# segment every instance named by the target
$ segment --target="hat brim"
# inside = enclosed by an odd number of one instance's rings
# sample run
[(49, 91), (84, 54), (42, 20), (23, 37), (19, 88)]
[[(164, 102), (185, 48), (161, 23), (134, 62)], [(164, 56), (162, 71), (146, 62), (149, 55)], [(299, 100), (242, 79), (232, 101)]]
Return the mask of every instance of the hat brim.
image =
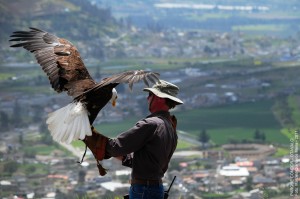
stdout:
[(144, 88), (143, 91), (151, 92), (157, 96), (161, 98), (167, 98), (173, 101), (174, 101), (179, 104), (183, 104), (183, 101), (178, 98), (175, 97), (167, 94), (165, 93), (163, 93), (158, 90), (154, 88)]

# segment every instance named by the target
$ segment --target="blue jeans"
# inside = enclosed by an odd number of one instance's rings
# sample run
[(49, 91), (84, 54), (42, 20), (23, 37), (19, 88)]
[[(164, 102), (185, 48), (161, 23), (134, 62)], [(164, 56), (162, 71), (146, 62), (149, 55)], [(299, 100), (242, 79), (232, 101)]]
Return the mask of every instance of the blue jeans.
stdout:
[(146, 185), (138, 184), (134, 184), (132, 185), (131, 186), (129, 192), (130, 199), (163, 199), (164, 197), (164, 189), (162, 184), (156, 185)]

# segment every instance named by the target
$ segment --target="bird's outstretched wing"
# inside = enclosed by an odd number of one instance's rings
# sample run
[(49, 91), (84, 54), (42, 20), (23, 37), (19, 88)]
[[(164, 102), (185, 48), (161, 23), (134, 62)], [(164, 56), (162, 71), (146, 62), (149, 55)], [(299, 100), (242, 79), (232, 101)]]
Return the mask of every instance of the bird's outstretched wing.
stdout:
[(13, 47), (22, 47), (34, 54), (37, 61), (47, 75), (50, 81), (51, 86), (55, 91), (59, 93), (65, 91), (71, 96), (77, 96), (83, 92), (95, 86), (96, 84), (90, 75), (85, 66), (76, 47), (72, 43), (65, 39), (57, 37), (57, 36), (36, 28), (30, 28), (30, 31), (16, 31), (10, 36), (14, 38), (9, 41), (18, 41), (19, 43), (10, 46)]
[(142, 70), (135, 70), (131, 71), (128, 71), (118, 74), (112, 76), (104, 79), (102, 87), (111, 83), (128, 83), (130, 89), (132, 90), (133, 84), (139, 81), (143, 80), (145, 84), (149, 87), (149, 81), (153, 83), (157, 83), (155, 82), (159, 81), (159, 76), (160, 74), (155, 72)]
[(149, 82), (154, 83), (159, 81), (159, 73), (149, 71), (139, 70), (134, 70), (132, 71), (128, 71), (110, 76), (111, 77), (104, 78), (102, 81), (92, 88), (86, 91), (79, 96), (75, 97), (75, 101), (81, 101), (85, 102), (87, 110), (89, 111), (89, 115), (90, 123), (92, 124), (94, 120), (97, 116), (99, 111), (108, 103), (112, 96), (112, 89), (121, 83), (127, 83), (130, 89), (132, 89), (134, 83), (142, 81), (149, 87)]
[(127, 83), (129, 86), (130, 90), (132, 90), (133, 84), (140, 81), (143, 81), (145, 85), (149, 86), (149, 82), (154, 83), (159, 82), (159, 78), (160, 74), (156, 72), (141, 70), (133, 70), (131, 71), (127, 71), (117, 74), (111, 76), (103, 79), (102, 81), (89, 90), (88, 90), (82, 94), (84, 95), (89, 93), (97, 92), (98, 90), (103, 88), (111, 84), (115, 84), (116, 85), (120, 83)]

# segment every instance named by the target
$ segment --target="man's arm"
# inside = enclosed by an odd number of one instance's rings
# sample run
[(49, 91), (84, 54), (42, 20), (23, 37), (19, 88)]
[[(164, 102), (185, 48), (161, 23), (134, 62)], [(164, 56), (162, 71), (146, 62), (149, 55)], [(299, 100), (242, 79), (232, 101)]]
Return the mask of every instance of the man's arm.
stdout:
[(157, 127), (157, 125), (154, 120), (148, 119), (143, 119), (136, 123), (137, 124), (130, 129), (122, 133), (115, 138), (113, 139), (108, 139), (105, 150), (107, 155), (114, 157), (122, 156), (126, 156), (126, 155), (138, 150), (144, 146), (147, 141), (153, 137)]

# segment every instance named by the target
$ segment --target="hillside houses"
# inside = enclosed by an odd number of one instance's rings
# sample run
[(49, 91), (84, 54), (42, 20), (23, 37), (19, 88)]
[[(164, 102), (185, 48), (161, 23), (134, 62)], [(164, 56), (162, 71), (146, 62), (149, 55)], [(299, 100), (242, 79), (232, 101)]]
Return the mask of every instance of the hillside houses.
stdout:
[[(228, 64), (224, 67), (213, 67), (221, 62), (213, 58), (225, 57), (230, 60), (241, 55), (252, 56), (251, 63), (260, 63), (255, 60), (266, 55), (280, 61), (294, 59), (299, 60), (300, 48), (298, 43), (285, 43), (285, 47), (277, 48), (271, 44), (277, 38), (265, 38), (258, 42), (244, 39), (241, 33), (227, 33), (223, 34), (215, 33), (201, 33), (192, 31), (184, 32), (168, 31), (160, 33), (153, 33), (136, 30), (125, 34), (116, 41), (109, 38), (103, 38), (107, 45), (105, 53), (107, 59), (118, 57), (138, 58), (143, 57), (164, 58), (189, 58), (210, 59), (210, 61), (197, 61), (181, 63), (180, 69), (159, 71), (162, 79), (178, 84), (181, 90), (179, 96), (186, 104), (177, 110), (188, 110), (211, 106), (239, 103), (272, 98), (280, 95), (293, 93), (296, 89), (292, 81), (298, 82), (298, 78), (290, 78), (288, 74), (272, 66), (260, 65), (245, 69)], [(110, 169), (108, 176), (99, 178), (95, 162), (88, 154), (86, 160), (88, 166), (81, 166), (76, 163), (78, 157), (67, 157), (63, 151), (56, 150), (49, 155), (33, 155), (29, 152), (20, 150), (22, 137), (41, 137), (40, 124), (44, 123), (48, 113), (68, 104), (72, 99), (64, 94), (57, 94), (52, 91), (46, 78), (39, 84), (24, 74), (0, 82), (14, 88), (15, 81), (23, 86), (34, 87), (42, 84), (48, 91), (42, 93), (12, 92), (0, 92), (0, 111), (8, 116), (6, 130), (1, 129), (0, 144), (1, 161), (14, 161), (20, 164), (26, 163), (46, 167), (47, 172), (36, 175), (30, 175), (34, 167), (30, 167), (24, 172), (13, 174), (11, 178), (1, 177), (0, 184), (0, 191), (11, 191), (9, 199), (17, 195), (24, 198), (53, 198), (74, 193), (79, 195), (87, 193), (91, 196), (99, 197), (106, 194), (121, 195), (127, 192), (128, 188), (129, 173), (124, 171), (120, 165), (113, 160), (104, 161), (104, 166)], [(244, 192), (235, 194), (232, 198), (254, 198), (262, 195), (263, 189), (274, 188), (289, 188), (290, 179), (289, 162), (271, 156), (276, 152), (276, 148), (268, 145), (225, 145), (216, 150), (199, 151), (190, 155), (183, 150), (182, 155), (175, 154), (164, 180), (166, 187), (175, 174), (177, 179), (171, 191), (171, 198), (178, 198), (182, 196), (199, 197), (206, 193), (232, 194), (236, 190), (244, 190)], [(136, 84), (132, 93), (125, 88), (124, 92), (120, 92), (116, 108), (112, 108), (109, 103), (100, 113), (95, 123), (118, 122), (130, 116), (145, 116), (147, 112), (146, 96), (142, 91), (144, 85)], [(288, 86), (274, 87), (283, 80), (289, 80)], [(15, 116), (20, 116), (24, 123), (20, 126)], [(143, 61), (144, 66), (151, 66), (152, 61)], [(35, 143), (38, 148), (45, 143)], [(298, 167), (294, 167), (292, 171), (299, 172)], [(176, 62), (171, 59), (170, 66)], [(79, 48), (86, 47), (80, 43)], [(84, 151), (78, 150), (79, 155)], [(140, 40), (133, 41), (133, 37)], [(93, 50), (92, 46), (89, 51)]]
[(299, 58), (299, 44), (291, 43), (286, 46), (286, 43), (278, 47), (275, 41), (281, 42), (281, 38), (271, 37), (263, 37), (258, 40), (245, 38), (243, 33), (239, 32), (225, 33), (209, 32), (187, 31), (178, 32), (177, 30), (165, 30), (156, 33), (151, 31), (134, 28), (117, 39), (118, 42), (111, 42), (112, 39), (108, 38), (104, 39), (106, 55), (108, 59), (119, 57), (139, 58), (146, 57), (157, 57), (170, 58), (174, 57), (191, 58), (207, 58), (222, 57), (233, 58), (237, 56), (242, 56), (246, 55), (252, 57), (274, 56), (274, 60), (278, 56), (280, 56), (276, 59), (283, 61), (289, 59), (297, 59), (297, 55)]
[[(247, 102), (274, 98), (278, 96), (290, 94), (296, 92), (296, 88), (290, 87), (289, 89), (284, 86), (276, 87), (272, 82), (282, 82), (283, 85), (285, 81), (281, 81), (286, 75), (278, 75), (275, 68), (267, 66), (256, 68), (245, 69), (241, 68), (228, 68), (222, 72), (213, 67), (202, 69), (191, 66), (177, 70), (161, 71), (161, 78), (177, 84), (181, 90), (178, 96), (186, 102), (184, 106), (178, 108), (187, 110), (197, 108), (220, 105)], [(13, 93), (0, 93), (0, 107), (3, 114), (10, 118), (18, 111), (19, 116), (26, 117), (32, 120), (44, 120), (47, 114), (68, 104), (72, 99), (65, 94), (58, 94), (51, 90), (49, 83), (46, 80), (39, 84), (50, 90), (49, 92), (37, 93), (29, 93), (23, 92)], [(142, 90), (145, 86), (141, 83), (135, 85), (131, 93), (125, 84), (120, 90), (116, 108), (112, 108), (109, 104), (100, 112), (96, 123), (121, 121), (129, 115), (143, 116), (147, 114), (147, 106), (144, 100), (145, 96)], [(21, 80), (6, 80), (4, 83), (10, 84), (12, 82), (26, 80), (26, 85), (31, 85), (31, 81), (36, 81), (24, 76)], [(271, 77), (264, 77), (264, 73), (276, 73)], [(286, 84), (293, 84), (292, 81)]]
[[(262, 195), (264, 189), (269, 189), (278, 187), (285, 188), (289, 186), (290, 178), (288, 158), (274, 158), (270, 156), (276, 151), (276, 148), (271, 146), (258, 144), (249, 144), (237, 145), (225, 145), (221, 148), (214, 150), (195, 151), (191, 153), (184, 151), (175, 152), (171, 162), (170, 169), (166, 174), (164, 180), (166, 188), (175, 174), (178, 177), (171, 191), (171, 198), (178, 198), (183, 195), (195, 195), (201, 197), (202, 194), (209, 193), (231, 193), (238, 189), (246, 190), (246, 187), (251, 185), (248, 192), (239, 193), (239, 198), (246, 199), (250, 199), (254, 194)], [(25, 198), (38, 198), (43, 197), (48, 199), (66, 195), (75, 194), (79, 195), (84, 194), (91, 196), (103, 196), (107, 194), (111, 194), (115, 196), (125, 194), (129, 188), (130, 169), (124, 169), (118, 161), (113, 159), (103, 161), (103, 166), (109, 169), (108, 175), (104, 177), (99, 177), (95, 161), (89, 151), (86, 156), (85, 162), (82, 166), (76, 163), (79, 157), (68, 156), (67, 158), (63, 152), (56, 150), (49, 155), (37, 155), (33, 157), (25, 157), (23, 152), (19, 150), (18, 131), (11, 131), (7, 137), (0, 137), (1, 154), (7, 154), (1, 156), (1, 161), (14, 160), (21, 164), (27, 163), (44, 165), (48, 168), (46, 173), (37, 175), (30, 175), (30, 173), (16, 173), (10, 178), (1, 178), (0, 183), (0, 190), (5, 190)], [(24, 132), (38, 130), (33, 126), (28, 129), (23, 129)], [(76, 151), (80, 157), (84, 150)], [(32, 186), (37, 180), (39, 183)], [(300, 171), (295, 169), (295, 173)]]

